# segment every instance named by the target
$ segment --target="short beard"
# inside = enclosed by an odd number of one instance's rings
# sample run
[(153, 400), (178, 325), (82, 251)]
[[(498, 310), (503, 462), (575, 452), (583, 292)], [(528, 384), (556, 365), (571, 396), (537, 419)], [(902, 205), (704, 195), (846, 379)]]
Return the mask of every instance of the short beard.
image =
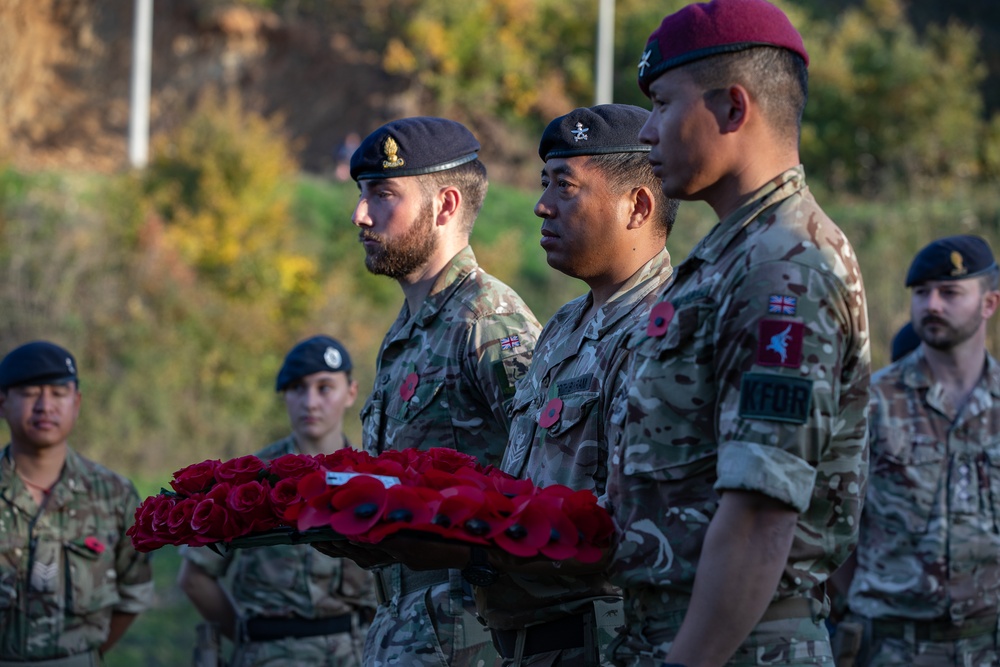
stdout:
[(927, 330), (927, 316), (919, 323), (915, 323), (915, 329), (921, 341), (931, 348), (941, 351), (949, 351), (973, 337), (978, 330), (982, 322), (982, 318), (978, 313), (967, 321), (954, 325), (950, 324), (939, 318), (934, 318), (938, 326), (939, 331), (932, 334)]
[(378, 241), (380, 245), (366, 251), (365, 264), (369, 272), (376, 275), (382, 275), (398, 280), (412, 274), (425, 265), (438, 246), (438, 239), (433, 233), (433, 206), (431, 201), (427, 201), (421, 208), (409, 230), (398, 239), (391, 241), (369, 230), (362, 230), (360, 234), (361, 240), (369, 239)]

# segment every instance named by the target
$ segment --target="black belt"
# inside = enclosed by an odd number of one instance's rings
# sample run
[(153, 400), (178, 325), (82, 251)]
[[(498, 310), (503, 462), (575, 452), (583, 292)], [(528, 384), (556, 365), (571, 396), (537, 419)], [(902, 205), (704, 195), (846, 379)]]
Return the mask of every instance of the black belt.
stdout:
[(450, 581), (449, 570), (428, 570), (424, 571), (412, 570), (403, 566), (388, 566), (374, 571), (375, 589), (377, 599), (379, 604), (386, 604), (393, 596), (395, 592), (391, 584), (393, 568), (398, 568), (400, 573), (400, 587), (399, 594), (404, 595), (417, 590), (422, 590), (441, 583), (446, 583)]
[(961, 624), (955, 624), (947, 620), (933, 621), (920, 621), (872, 619), (872, 630), (873, 636), (903, 639), (907, 638), (907, 630), (910, 625), (913, 629), (913, 637), (917, 640), (939, 642), (960, 640), (997, 632), (998, 615), (992, 615), (965, 619)]
[(528, 627), (523, 630), (491, 630), (494, 643), (502, 657), (510, 659), (515, 657), (517, 638), (520, 631), (525, 633), (523, 656), (539, 654), (554, 651), (584, 647), (586, 618), (590, 615), (579, 614)]
[(287, 638), (299, 638), (328, 635), (349, 632), (352, 628), (353, 614), (348, 613), (338, 616), (314, 619), (278, 617), (257, 617), (248, 619), (246, 623), (246, 639), (251, 642), (272, 641)]

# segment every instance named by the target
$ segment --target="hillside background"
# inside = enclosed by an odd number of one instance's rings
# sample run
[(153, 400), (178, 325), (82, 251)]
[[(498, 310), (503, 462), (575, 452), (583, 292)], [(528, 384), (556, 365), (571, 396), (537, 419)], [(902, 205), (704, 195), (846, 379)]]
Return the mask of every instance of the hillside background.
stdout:
[[(139, 172), (126, 167), (132, 0), (0, 0), (0, 353), (32, 338), (51, 338), (74, 350), (81, 368), (84, 409), (72, 444), (88, 455), (134, 477), (144, 493), (153, 493), (186, 463), (247, 453), (284, 434), (287, 424), (272, 383), (284, 352), (299, 339), (322, 331), (343, 339), (353, 354), (362, 397), (371, 389), (376, 349), (403, 300), (395, 282), (368, 275), (350, 216), (358, 191), (338, 169), (338, 148), (351, 132), (363, 136), (389, 119), (416, 114), (444, 115), (463, 121), (479, 135), (492, 186), (471, 242), (482, 265), (518, 290), (542, 322), (586, 287), (549, 270), (538, 243), (539, 221), (531, 213), (538, 189), (537, 137), (548, 120), (592, 101), (597, 1), (531, 0), (171, 0), (155, 2), (151, 164)], [(802, 156), (813, 192), (855, 245), (868, 289), (875, 367), (887, 364), (889, 340), (910, 314), (903, 277), (914, 252), (938, 235), (980, 233), (1000, 252), (1000, 3), (971, 0), (782, 0), (811, 52), (810, 98), (803, 127)], [(109, 657), (109, 665), (173, 665), (187, 663), (194, 614), (172, 585), (177, 554), (166, 549), (158, 557), (158, 605)], [(646, 105), (633, 81), (646, 36), (680, 0), (617, 0), (615, 101)], [(685, 204), (668, 246), (677, 264), (715, 221), (703, 204)], [(361, 440), (356, 410), (346, 425), (351, 439)], [(995, 353), (1000, 324), (992, 323), (990, 344)]]

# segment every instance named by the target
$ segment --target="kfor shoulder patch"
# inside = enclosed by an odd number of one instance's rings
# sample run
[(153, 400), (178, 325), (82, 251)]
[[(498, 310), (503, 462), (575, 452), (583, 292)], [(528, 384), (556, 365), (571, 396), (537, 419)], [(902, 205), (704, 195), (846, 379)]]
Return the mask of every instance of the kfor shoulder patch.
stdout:
[(739, 410), (739, 417), (804, 424), (808, 419), (811, 403), (811, 393), (813, 381), (809, 380), (764, 373), (745, 373), (742, 377)]

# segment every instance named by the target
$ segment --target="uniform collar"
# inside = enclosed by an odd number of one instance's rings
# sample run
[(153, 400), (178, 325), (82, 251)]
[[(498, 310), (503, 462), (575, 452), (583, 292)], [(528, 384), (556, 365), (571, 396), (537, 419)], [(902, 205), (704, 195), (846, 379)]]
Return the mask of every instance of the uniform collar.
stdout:
[(708, 235), (692, 250), (691, 255), (707, 263), (712, 263), (720, 257), (740, 231), (756, 219), (764, 211), (775, 204), (806, 188), (804, 171), (802, 164), (781, 173), (752, 194), (749, 200), (718, 223)]
[[(608, 330), (615, 326), (634, 309), (635, 305), (661, 286), (670, 278), (673, 270), (671, 264), (669, 252), (664, 248), (635, 272), (599, 310), (587, 325), (584, 337), (596, 340), (602, 338)], [(577, 323), (592, 301), (592, 293), (582, 300), (578, 311), (573, 314)]]
[[(67, 446), (67, 453), (61, 476), (52, 489), (52, 496), (49, 501), (48, 508), (54, 508), (60, 506), (79, 493), (87, 493), (89, 486), (84, 470), (83, 458), (73, 450)], [(15, 467), (9, 443), (0, 455), (0, 494), (9, 499), (13, 498), (12, 488), (15, 475)]]
[[(467, 245), (452, 258), (435, 281), (428, 294), (423, 301), (413, 321), (422, 327), (426, 326), (434, 320), (453, 294), (470, 274), (479, 269), (477, 261), (471, 246)], [(405, 302), (399, 317), (407, 321), (411, 319), (408, 306)]]
[[(910, 353), (897, 362), (901, 367), (901, 380), (905, 386), (914, 389), (928, 389), (935, 384), (921, 344)], [(985, 389), (996, 397), (1000, 397), (1000, 364), (987, 351), (984, 371), (976, 386), (977, 389)]]

